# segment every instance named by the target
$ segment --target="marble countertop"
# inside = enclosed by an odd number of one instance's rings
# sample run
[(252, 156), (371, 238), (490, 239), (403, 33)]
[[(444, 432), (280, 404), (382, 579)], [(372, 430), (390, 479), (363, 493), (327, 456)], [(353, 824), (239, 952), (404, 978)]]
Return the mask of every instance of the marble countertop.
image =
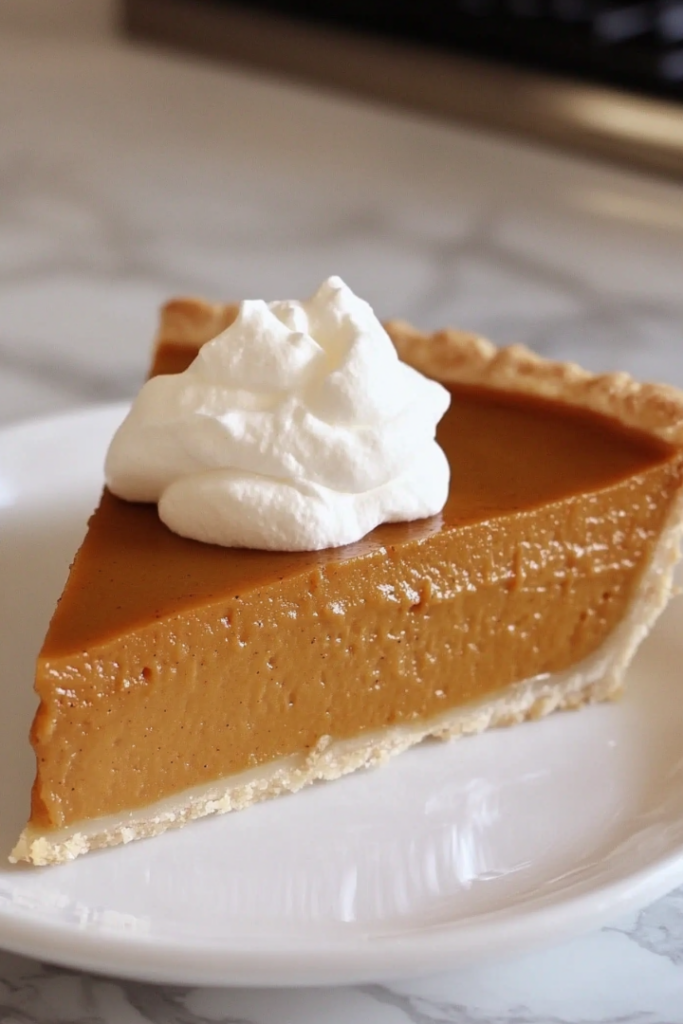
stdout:
[[(412, 117), (186, 60), (134, 49), (108, 39), (49, 39), (4, 33), (0, 45), (0, 422), (131, 396), (143, 375), (158, 304), (170, 294), (297, 296), (308, 293), (329, 273), (340, 273), (384, 315), (405, 316), (425, 328), (451, 323), (484, 332), (499, 342), (522, 341), (549, 355), (575, 359), (594, 369), (619, 368), (683, 385), (683, 204), (679, 188)], [(608, 1024), (683, 1024), (683, 888), (626, 919), (566, 945), (512, 962), (417, 982), (324, 990), (202, 990), (106, 980), (0, 953), (0, 1022), (46, 1022), (292, 1024)]]

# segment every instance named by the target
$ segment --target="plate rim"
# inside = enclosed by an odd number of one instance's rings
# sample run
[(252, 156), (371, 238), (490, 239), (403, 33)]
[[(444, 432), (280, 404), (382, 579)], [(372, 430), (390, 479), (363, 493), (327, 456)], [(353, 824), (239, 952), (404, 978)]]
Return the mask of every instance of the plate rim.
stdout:
[(625, 914), (643, 908), (674, 889), (683, 877), (683, 847), (612, 883), (559, 899), (537, 908), (507, 915), (494, 911), (481, 915), (474, 926), (469, 919), (445, 922), (402, 935), (367, 937), (362, 943), (357, 935), (346, 941), (281, 939), (267, 948), (262, 941), (252, 948), (241, 939), (241, 946), (225, 944), (216, 949), (195, 942), (186, 946), (176, 940), (147, 942), (122, 933), (89, 932), (57, 922), (30, 923), (30, 913), (10, 913), (0, 907), (0, 947), (7, 951), (67, 967), (143, 982), (232, 987), (253, 986), (282, 988), (348, 985), (423, 976), (513, 958), (564, 941), (609, 924), (617, 914)]

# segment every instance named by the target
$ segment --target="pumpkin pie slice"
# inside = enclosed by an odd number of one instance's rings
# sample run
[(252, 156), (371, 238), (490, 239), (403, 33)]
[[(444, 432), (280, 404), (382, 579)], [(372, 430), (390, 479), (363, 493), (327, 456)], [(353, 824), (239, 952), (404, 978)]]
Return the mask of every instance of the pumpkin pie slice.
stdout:
[[(427, 337), (402, 322), (386, 326), (403, 359), (449, 386), (453, 399), (437, 433), (451, 466), (451, 491), (443, 513), (427, 520), (381, 526), (353, 545), (315, 552), (271, 552), (222, 548), (181, 538), (162, 525), (154, 505), (127, 503), (105, 490), (73, 565), (38, 659), (35, 687), (41, 701), (30, 734), (38, 762), (29, 821), (11, 857), (38, 865), (61, 863), (91, 850), (157, 834), (208, 814), (227, 812), (383, 761), (428, 737), (456, 737), (617, 696), (629, 660), (670, 596), (682, 522), (683, 464), (683, 395), (670, 388), (638, 384), (624, 374), (594, 376), (573, 365), (545, 362), (520, 346), (499, 350), (483, 339), (449, 330)], [(200, 346), (233, 322), (237, 307), (178, 299), (164, 308), (151, 373), (177, 373), (190, 364)]]

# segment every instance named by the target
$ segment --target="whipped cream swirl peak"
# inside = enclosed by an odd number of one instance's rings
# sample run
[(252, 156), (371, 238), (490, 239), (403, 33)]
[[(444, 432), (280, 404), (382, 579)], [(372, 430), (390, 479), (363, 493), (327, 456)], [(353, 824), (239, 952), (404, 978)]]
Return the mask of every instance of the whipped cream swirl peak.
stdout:
[(306, 302), (249, 300), (242, 303), (235, 323), (202, 347), (193, 363), (181, 374), (155, 376), (145, 384), (110, 445), (105, 464), (106, 482), (113, 493), (129, 501), (158, 503), (159, 516), (175, 533), (209, 543), (273, 550), (316, 550), (355, 542), (380, 523), (420, 519), (438, 513), (446, 502), (449, 480), (448, 461), (435, 440), (436, 425), (449, 406), (449, 391), (399, 360), (391, 340), (369, 306), (336, 277), (330, 277)]

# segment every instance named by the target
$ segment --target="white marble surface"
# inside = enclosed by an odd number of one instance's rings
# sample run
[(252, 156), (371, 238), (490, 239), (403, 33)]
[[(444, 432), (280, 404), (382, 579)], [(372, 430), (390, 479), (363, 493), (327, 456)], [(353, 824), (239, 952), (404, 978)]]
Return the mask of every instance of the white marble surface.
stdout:
[[(593, 368), (623, 368), (683, 385), (683, 204), (680, 189), (406, 117), (179, 59), (144, 53), (106, 40), (11, 36), (6, 30), (0, 40), (0, 422), (131, 395), (143, 373), (158, 303), (171, 293), (198, 292), (217, 297), (305, 295), (325, 274), (340, 273), (385, 315), (403, 315), (426, 327), (452, 322), (482, 331), (501, 341), (522, 340), (546, 353), (579, 360)], [(121, 1022), (268, 1024), (470, 1024), (676, 1024), (683, 1021), (683, 888), (626, 920), (570, 944), (513, 962), (419, 982), (341, 990), (281, 991), (193, 990), (105, 980), (0, 953), (0, 1022)]]

